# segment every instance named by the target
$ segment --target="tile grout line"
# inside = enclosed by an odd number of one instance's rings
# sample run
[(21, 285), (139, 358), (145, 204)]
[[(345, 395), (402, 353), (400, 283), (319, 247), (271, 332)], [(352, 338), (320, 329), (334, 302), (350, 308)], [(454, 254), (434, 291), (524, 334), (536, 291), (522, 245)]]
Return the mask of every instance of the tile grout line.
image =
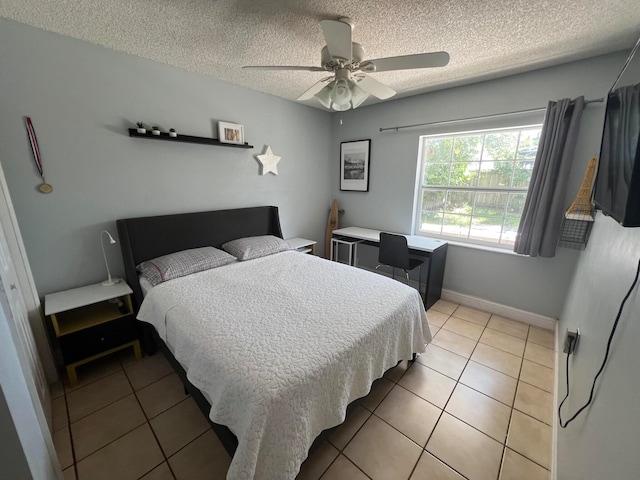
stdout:
[(66, 389), (62, 381), (63, 391), (63, 395), (65, 403), (65, 409), (66, 411), (68, 424), (67, 424), (69, 436), (69, 440), (71, 448), (72, 458), (72, 462), (73, 462), (71, 466), (66, 468), (73, 468), (76, 480), (79, 480), (79, 476), (77, 468), (77, 463), (76, 459), (75, 448), (71, 426), (71, 422), (69, 409), (69, 405), (67, 400), (67, 396)]
[[(74, 466), (76, 477), (79, 480), (79, 476), (77, 470), (77, 466), (78, 462), (88, 458), (104, 448), (114, 443), (141, 426), (147, 424), (152, 432), (157, 442), (164, 459), (173, 475), (173, 472), (161, 447), (154, 430), (151, 426), (150, 421), (136, 394), (136, 392), (126, 372), (124, 365), (119, 361), (121, 369), (132, 391), (123, 397), (105, 405), (94, 411), (72, 422), (69, 416), (69, 426), (70, 436), (72, 443)], [(71, 433), (71, 424), (84, 419), (130, 396), (133, 396), (138, 404), (143, 414), (145, 421), (124, 433), (113, 439), (96, 450), (90, 453), (80, 460), (76, 460), (75, 447)], [(116, 371), (86, 385), (90, 385), (120, 372)], [(141, 389), (163, 379), (169, 375), (166, 375), (145, 386), (141, 387)], [(155, 466), (143, 475), (144, 476), (161, 464)], [(86, 386), (84, 386), (74, 390), (74, 392), (82, 389)], [(175, 405), (180, 403), (185, 400), (182, 400)], [(67, 408), (68, 411), (68, 403)]]
[(522, 358), (518, 375), (516, 386), (516, 390), (514, 394), (513, 403), (512, 407), (509, 413), (508, 427), (505, 435), (505, 439), (503, 445), (502, 453), (500, 461), (500, 467), (497, 479), (499, 480), (500, 474), (502, 470), (505, 456), (507, 448), (507, 443), (511, 429), (511, 421), (513, 417), (513, 412), (515, 409), (515, 404), (519, 387), (518, 383), (519, 383), (523, 365), (524, 363), (524, 355), (526, 350), (526, 346), (529, 336), (530, 330), (530, 326), (527, 330), (527, 336), (525, 340), (525, 347), (523, 351)]
[[(426, 452), (446, 465), (454, 471), (462, 476), (462, 477), (467, 478), (467, 477), (447, 463), (431, 452), (427, 450), (427, 446), (435, 431), (437, 427), (445, 412), (446, 407), (448, 404), (453, 394), (459, 383), (459, 379), (464, 371), (471, 360), (471, 357), (476, 348), (478, 343), (479, 343), (479, 339), (478, 339), (474, 348), (470, 354), (466, 359), (466, 363), (461, 372), (459, 378), (455, 380), (456, 382), (445, 404), (441, 410), (440, 414), (431, 432), (428, 437), (424, 447), (423, 451), (415, 465), (412, 471), (411, 476), (414, 473), (418, 463), (424, 452)], [(444, 326), (453, 316), (458, 307), (452, 312), (447, 319), (440, 328), (441, 330)], [(483, 333), (486, 327), (486, 325), (483, 329)], [(475, 429), (471, 424), (470, 427)], [(428, 368), (430, 368), (425, 365), (422, 365)], [(462, 421), (467, 425), (467, 422)], [(431, 369), (433, 370), (437, 372), (437, 370)], [(454, 418), (458, 418), (455, 415)], [(465, 357), (460, 356), (464, 359)], [(450, 376), (446, 378), (451, 378)], [(488, 318), (487, 324), (489, 320)], [(450, 350), (444, 349), (448, 351)], [(476, 430), (481, 431), (477, 429), (476, 429)], [(454, 317), (457, 318), (459, 317)], [(456, 332), (451, 332), (454, 333)], [(451, 352), (454, 353), (456, 352)], [(485, 432), (480, 432), (483, 433)]]
[[(147, 472), (146, 472), (138, 478), (142, 478), (163, 463), (166, 463), (174, 479), (176, 478), (174, 473), (168, 461), (168, 459), (157, 436), (155, 431), (152, 426), (146, 412), (143, 407), (139, 399), (135, 389), (130, 379), (122, 362), (120, 362), (126, 378), (133, 392), (134, 397), (143, 414), (146, 423), (154, 438), (163, 458), (163, 462), (157, 465), (156, 465)], [(154, 381), (140, 388), (144, 388), (154, 383), (156, 382)], [(162, 379), (169, 375), (166, 375), (155, 381), (163, 380)], [(182, 402), (178, 402), (177, 405)]]
[[(513, 415), (514, 410), (524, 415), (548, 426), (550, 426), (545, 422), (541, 421), (534, 417), (526, 413), (516, 409), (515, 404), (516, 399), (519, 388), (519, 383), (516, 389), (516, 393), (514, 399), (514, 405), (511, 411), (509, 422), (509, 428), (507, 434), (508, 439), (508, 434), (511, 429), (511, 422)], [(544, 469), (548, 472), (550, 472), (550, 470), (528, 456), (523, 453), (514, 450), (512, 450), (528, 460)], [(523, 355), (523, 361), (520, 370), (518, 380), (518, 384), (520, 381), (520, 377), (522, 370), (522, 366), (524, 362), (524, 352)], [(505, 451), (508, 447), (505, 439), (505, 445), (504, 443)], [(536, 362), (529, 360), (533, 363), (541, 365)], [(527, 341), (528, 343), (529, 331), (527, 337)], [(522, 382), (525, 383), (529, 384), (526, 382)], [(504, 451), (503, 454), (504, 457)]]
[[(353, 465), (369, 479), (371, 479), (371, 477), (365, 472), (347, 456), (341, 453), (347, 460), (348, 461)], [(341, 455), (339, 454), (337, 458), (336, 456), (336, 460)], [(324, 475), (326, 472), (322, 474)]]
[[(502, 464), (506, 448), (507, 448), (507, 441), (508, 435), (511, 425), (511, 419), (513, 412), (515, 408), (515, 395), (517, 395), (518, 384), (516, 383), (516, 392), (515, 391), (513, 402), (511, 406), (510, 405), (509, 419), (507, 431), (504, 442), (502, 442), (502, 453), (499, 464), (498, 473), (498, 478), (499, 478), (502, 468)], [(477, 347), (477, 345), (481, 343), (480, 340), (486, 329), (495, 330), (490, 328), (489, 329), (488, 325), (493, 314), (491, 314), (484, 327), (482, 332), (480, 336), (476, 342), (476, 345), (468, 358), (464, 368), (463, 367), (462, 373), (466, 369), (470, 361), (472, 361), (471, 358)], [(427, 441), (427, 445), (431, 438), (442, 416), (445, 412), (446, 407), (448, 404), (453, 393), (459, 384), (461, 384), (459, 378), (461, 378), (462, 374), (461, 372), (461, 376), (456, 380), (456, 384), (444, 407), (438, 420)], [(480, 430), (472, 425), (469, 424), (463, 420), (447, 412), (448, 413), (465, 424), (465, 425), (469, 425), (470, 427), (492, 439), (495, 440), (494, 438), (488, 435), (484, 432)], [(524, 349), (523, 351), (520, 364), (520, 366), (518, 376), (515, 382), (519, 382), (520, 377), (522, 369), (522, 367), (524, 359)], [(530, 328), (532, 326), (528, 325), (527, 328), (527, 336), (525, 340), (525, 348), (526, 350), (526, 345), (528, 340)], [(454, 316), (454, 314), (457, 309), (456, 307), (456, 309), (442, 325), (440, 329), (444, 328), (444, 326), (450, 318)], [(494, 400), (497, 400), (489, 396), (472, 388), (467, 386), (467, 388), (471, 388), (473, 390)], [(497, 372), (505, 375), (504, 373), (482, 364), (479, 364)], [(442, 459), (441, 459), (432, 453), (427, 451), (426, 448), (426, 444), (424, 450), (425, 450), (439, 460), (442, 461)], [(511, 353), (506, 351), (495, 347), (494, 347), (492, 348), (495, 348), (501, 351), (507, 353)], [(462, 320), (468, 321), (471, 323), (476, 323), (471, 321), (460, 318)], [(447, 465), (451, 468), (452, 468), (450, 465), (446, 464), (446, 462), (441, 462)], [(457, 333), (458, 332), (453, 332), (447, 329), (444, 329), (453, 333)], [(439, 347), (449, 351), (451, 351), (443, 347)], [(525, 459), (526, 458), (530, 460), (528, 457), (523, 455)], [(504, 332), (502, 332), (498, 331), (498, 332), (503, 333), (507, 335), (509, 335)], [(514, 336), (510, 335), (511, 336), (515, 338), (520, 338)], [(483, 345), (492, 346), (483, 343)], [(422, 365), (428, 368), (430, 368), (428, 366), (424, 365)], [(513, 379), (510, 375), (506, 375)], [(538, 465), (540, 465), (536, 462), (533, 462)], [(455, 352), (450, 352), (456, 354), (458, 354)], [(435, 371), (439, 373), (441, 373), (436, 370)], [(453, 470), (457, 472), (457, 470), (453, 469)], [(460, 335), (463, 337), (465, 336), (464, 335)], [(456, 317), (454, 318), (458, 318), (460, 317)], [(534, 362), (532, 363), (536, 363), (538, 362)], [(447, 377), (450, 378), (452, 377)], [(415, 466), (414, 469), (415, 471)]]
[[(134, 392), (132, 387), (132, 392), (125, 395), (111, 402), (104, 405), (99, 408), (84, 415), (72, 421), (70, 417), (69, 415), (69, 426), (71, 423), (75, 423), (86, 418), (91, 415), (109, 406), (110, 406), (126, 397)], [(95, 382), (91, 382), (89, 385), (105, 379), (111, 376), (120, 373), (118, 372), (113, 372), (113, 373), (101, 378)], [(72, 394), (85, 388), (85, 386), (77, 389), (72, 392)]]
[[(431, 438), (440, 421), (451, 398), (456, 387), (460, 384), (464, 385), (468, 388), (475, 391), (480, 394), (500, 403), (508, 407), (509, 409), (509, 419), (508, 426), (510, 426), (511, 418), (514, 409), (515, 395), (511, 405), (507, 405), (492, 397), (471, 387), (466, 386), (467, 385), (461, 383), (460, 380), (461, 374), (458, 379), (454, 379), (428, 366), (421, 363), (421, 366), (432, 370), (437, 373), (444, 375), (446, 377), (456, 381), (456, 383), (443, 408), (441, 409), (436, 405), (411, 391), (399, 384), (400, 380), (406, 375), (409, 369), (413, 367), (411, 364), (394, 384), (402, 388), (408, 392), (433, 405), (440, 409), (440, 413), (436, 422), (426, 442), (424, 447), (422, 447), (422, 451), (411, 472), (410, 477), (414, 473), (420, 460), (425, 453), (432, 455), (444, 464), (459, 474), (463, 475), (450, 465), (443, 461), (432, 453), (427, 450), (426, 446)], [(475, 345), (469, 357), (464, 357), (456, 352), (452, 352), (444, 347), (438, 347), (457, 355), (458, 355), (462, 358), (466, 358), (466, 362), (462, 372), (464, 371), (471, 361), (471, 357), (475, 351), (479, 343), (482, 343), (480, 340), (486, 329), (498, 332), (520, 340), (523, 340), (522, 338), (513, 336), (501, 331), (489, 328), (488, 325), (492, 315), (487, 319), (487, 323), (483, 327), (482, 332), (477, 340), (475, 340)], [(469, 424), (463, 420), (449, 413), (453, 417), (457, 419), (466, 425), (493, 440), (501, 444), (502, 448), (501, 458), (500, 458), (498, 466), (498, 475), (499, 477), (502, 468), (502, 464), (505, 452), (507, 447), (505, 442), (507, 442), (509, 427), (505, 435), (504, 441), (500, 442), (498, 441), (481, 430)], [(524, 349), (521, 356), (513, 355), (512, 353), (490, 345), (484, 343), (482, 344), (494, 348), (498, 350), (520, 358), (520, 365), (518, 374), (517, 379), (511, 376), (487, 366), (482, 364), (485, 367), (511, 378), (514, 378), (516, 381), (516, 392), (522, 369), (524, 357)], [(409, 440), (415, 444), (416, 442), (409, 438), (402, 432), (392, 425), (387, 422), (376, 414), (375, 412), (380, 405), (387, 397), (391, 393), (391, 389), (383, 398), (373, 410), (371, 414), (376, 416), (376, 418), (382, 421), (389, 426)], [(353, 440), (363, 426), (364, 426), (364, 422), (363, 424), (356, 432), (344, 448), (346, 449), (347, 445)], [(453, 313), (448, 315), (450, 316), (443, 323), (439, 328), (441, 330), (450, 318), (454, 317)], [(527, 324), (527, 337), (524, 339), (525, 343), (525, 347), (528, 340), (529, 334), (529, 330), (530, 326)], [(333, 462), (332, 462), (323, 473), (323, 476), (330, 467)], [(445, 330), (460, 335), (459, 333), (449, 330), (445, 328)], [(471, 323), (475, 323), (461, 318), (460, 319)], [(344, 449), (339, 451), (340, 455)], [(530, 460), (528, 457), (524, 456), (524, 457)], [(348, 459), (348, 457), (344, 456)]]
[[(472, 361), (492, 370), (515, 379), (518, 380), (518, 378), (514, 377), (513, 376), (500, 371), (492, 367), (476, 361), (471, 359), (469, 356), (468, 359)], [(467, 358), (462, 355), (461, 354), (449, 349), (445, 347), (434, 344), (433, 345), (446, 351), (455, 354), (464, 358)], [(545, 365), (540, 363), (533, 360), (528, 359), (523, 356), (521, 357), (520, 357), (523, 361), (526, 360), (539, 366), (541, 366), (549, 369), (550, 368)], [(511, 353), (493, 346), (483, 343), (481, 344), (497, 350), (501, 352), (506, 353), (513, 356), (518, 357), (518, 355), (515, 355)], [(472, 339), (468, 337), (464, 337), (464, 336), (452, 331), (445, 329), (446, 331), (470, 340), (472, 340)], [(475, 343), (482, 343), (481, 342), (479, 340)], [(491, 330), (495, 331), (497, 330), (495, 330), (488, 328)], [(538, 388), (541, 388), (534, 385), (530, 385), (535, 386)], [(503, 333), (505, 332), (500, 332), (498, 331), (499, 333)], [(545, 349), (546, 347), (541, 346)], [(550, 351), (551, 349), (546, 348)], [(526, 342), (525, 344), (525, 349), (526, 347)], [(513, 337), (516, 338), (520, 338), (518, 337)], [(475, 347), (474, 350), (475, 352)], [(450, 378), (452, 377), (447, 377)], [(529, 382), (524, 382), (527, 383)], [(545, 389), (540, 389), (543, 390)]]
[[(107, 372), (103, 375), (90, 381), (85, 384), (81, 385), (77, 385), (74, 387), (68, 387), (71, 389), (67, 394), (72, 394), (85, 388), (114, 374), (118, 373), (117, 368), (116, 370)], [(65, 385), (63, 380), (61, 382), (66, 393), (67, 386)], [(122, 367), (118, 361), (118, 365), (121, 369)], [(66, 374), (63, 371), (63, 379)], [(104, 357), (107, 358), (109, 357)]]
[[(459, 380), (467, 367), (470, 361), (472, 356), (476, 349), (480, 339), (484, 331), (487, 327), (486, 326), (489, 322), (491, 315), (488, 317), (487, 322), (483, 328), (482, 332), (476, 343), (465, 364), (464, 368), (463, 368), (459, 378), (457, 379), (454, 387), (451, 392), (447, 401), (442, 409), (441, 414), (429, 437), (425, 446), (425, 451), (427, 451), (426, 448), (441, 419), (445, 412), (447, 406), (453, 394), (460, 382)], [(439, 460), (453, 470), (458, 473), (465, 478), (468, 478), (457, 470), (448, 464), (431, 452), (427, 452)], [(483, 434), (486, 435), (486, 434), (473, 426), (467, 423), (460, 419), (458, 419), (466, 425), (468, 425)], [(448, 322), (450, 318), (452, 318), (454, 314), (458, 307), (457, 307), (447, 320)], [(498, 475), (500, 472), (500, 467), (498, 470)], [(446, 412), (450, 415), (451, 415), (449, 412)], [(457, 417), (452, 415), (456, 419)], [(458, 318), (460, 317), (455, 317)], [(473, 323), (475, 322), (470, 322)]]
[[(323, 479), (322, 478), (337, 459), (341, 455), (345, 456), (347, 460), (358, 468), (367, 478), (372, 478), (367, 474), (345, 454), (343, 452), (351, 442), (357, 435), (367, 422), (374, 413), (374, 412), (361, 405), (360, 406), (366, 410), (370, 414), (367, 418), (363, 423), (356, 431), (342, 449), (340, 449), (335, 445), (331, 442), (329, 438), (326, 439), (333, 447), (337, 449), (339, 453), (336, 457), (324, 471), (321, 475), (319, 480)], [(379, 405), (383, 402), (393, 389), (398, 383), (387, 378), (390, 381), (394, 383), (394, 387), (393, 387), (385, 394), (383, 398), (373, 410), (377, 409)], [(406, 372), (412, 366), (410, 365), (403, 373), (398, 380), (403, 377)], [(399, 361), (396, 367), (391, 368), (396, 368), (403, 361)], [(383, 373), (383, 375), (381, 378), (386, 378)]]
[[(394, 382), (395, 384), (383, 398), (374, 409), (371, 413), (370, 417), (365, 421), (365, 424), (371, 416), (374, 416), (393, 429), (402, 435), (421, 449), (420, 455), (418, 457), (415, 464), (412, 469), (410, 473), (408, 478), (410, 479), (418, 465), (420, 459), (423, 455), (426, 450), (426, 445), (428, 441), (436, 427), (438, 422), (444, 411), (444, 409), (441, 409), (436, 405), (424, 398), (399, 384), (399, 382), (415, 364), (416, 363), (421, 363), (416, 360), (412, 362), (403, 373), (398, 380), (398, 382)], [(411, 394), (416, 396), (422, 400), (434, 406), (440, 410), (440, 413), (432, 430), (431, 433), (427, 439), (424, 447), (417, 443), (412, 439), (398, 429), (376, 414), (375, 411), (378, 408), (391, 392), (395, 386), (401, 388)], [(347, 444), (347, 445), (351, 442), (356, 435), (354, 435), (351, 440)], [(419, 364), (424, 367), (427, 368), (425, 365)], [(352, 463), (359, 468), (353, 461)], [(346, 455), (344, 456), (350, 460)], [(437, 373), (441, 373), (435, 370)], [(372, 478), (370, 477), (367, 475), (368, 478)], [(446, 377), (449, 378), (451, 377)], [(364, 427), (364, 422), (363, 424)], [(346, 444), (345, 447), (346, 449)]]

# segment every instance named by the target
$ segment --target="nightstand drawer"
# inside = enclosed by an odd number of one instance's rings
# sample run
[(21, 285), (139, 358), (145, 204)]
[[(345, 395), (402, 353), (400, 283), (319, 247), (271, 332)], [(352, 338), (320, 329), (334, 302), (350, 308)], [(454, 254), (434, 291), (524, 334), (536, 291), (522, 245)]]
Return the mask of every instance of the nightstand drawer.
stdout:
[(64, 362), (67, 365), (137, 339), (138, 337), (138, 323), (132, 315), (101, 324), (59, 337), (59, 342), (63, 356)]

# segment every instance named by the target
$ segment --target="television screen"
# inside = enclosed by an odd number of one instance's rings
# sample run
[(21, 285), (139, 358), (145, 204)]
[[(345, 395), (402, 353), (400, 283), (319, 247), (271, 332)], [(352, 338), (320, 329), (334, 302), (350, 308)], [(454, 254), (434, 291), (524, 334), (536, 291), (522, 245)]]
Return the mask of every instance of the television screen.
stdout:
[(640, 83), (615, 89), (608, 95), (598, 171), (595, 187), (595, 205), (605, 214), (610, 216), (623, 226), (635, 227), (640, 225), (640, 150), (639, 146), (640, 134)]

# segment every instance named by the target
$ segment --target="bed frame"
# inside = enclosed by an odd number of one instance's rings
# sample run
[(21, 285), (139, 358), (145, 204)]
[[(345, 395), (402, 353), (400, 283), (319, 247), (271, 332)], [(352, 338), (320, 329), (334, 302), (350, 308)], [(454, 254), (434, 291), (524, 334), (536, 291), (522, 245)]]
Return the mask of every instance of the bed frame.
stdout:
[[(125, 271), (126, 280), (133, 291), (135, 309), (137, 313), (143, 298), (136, 267), (140, 262), (178, 251), (206, 246), (220, 248), (223, 243), (239, 238), (262, 235), (272, 235), (282, 238), (282, 234), (277, 207), (273, 206), (258, 207), (122, 219), (117, 220), (117, 225)], [(238, 443), (234, 434), (227, 427), (209, 421), (210, 405), (201, 391), (187, 380), (185, 371), (150, 324), (140, 322), (142, 346), (146, 354), (151, 355), (160, 349), (171, 364), (183, 383), (186, 391), (192, 396), (213, 428), (228, 453), (233, 456)], [(315, 440), (310, 450), (310, 454), (325, 440), (336, 427), (323, 431)], [(348, 406), (347, 415), (353, 411), (361, 401), (357, 399)]]
[(208, 246), (219, 248), (226, 242), (239, 238), (262, 235), (272, 235), (282, 238), (282, 234), (277, 207), (273, 206), (258, 207), (145, 217), (116, 220), (125, 270), (125, 277), (133, 292), (136, 309), (141, 305), (143, 298), (142, 291), (140, 287), (136, 267), (140, 263), (167, 254), (183, 250)]

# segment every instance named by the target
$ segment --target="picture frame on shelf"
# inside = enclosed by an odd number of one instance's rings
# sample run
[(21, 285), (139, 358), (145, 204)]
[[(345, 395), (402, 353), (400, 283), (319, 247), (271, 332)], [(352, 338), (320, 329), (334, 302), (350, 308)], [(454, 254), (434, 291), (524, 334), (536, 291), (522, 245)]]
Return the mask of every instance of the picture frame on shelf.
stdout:
[(341, 142), (340, 153), (340, 191), (352, 191), (369, 192), (370, 163), (370, 151), (371, 139), (364, 140)]
[(240, 144), (244, 144), (244, 129), (243, 125), (228, 122), (224, 122), (220, 121), (218, 124), (218, 128), (219, 140), (221, 143)]

